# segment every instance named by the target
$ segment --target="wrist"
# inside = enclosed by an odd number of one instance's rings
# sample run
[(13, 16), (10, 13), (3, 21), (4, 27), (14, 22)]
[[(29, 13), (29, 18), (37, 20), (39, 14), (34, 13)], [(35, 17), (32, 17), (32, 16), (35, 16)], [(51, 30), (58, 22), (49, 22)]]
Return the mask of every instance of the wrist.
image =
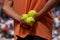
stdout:
[(37, 15), (33, 17), (37, 23), (38, 19), (38, 15)]

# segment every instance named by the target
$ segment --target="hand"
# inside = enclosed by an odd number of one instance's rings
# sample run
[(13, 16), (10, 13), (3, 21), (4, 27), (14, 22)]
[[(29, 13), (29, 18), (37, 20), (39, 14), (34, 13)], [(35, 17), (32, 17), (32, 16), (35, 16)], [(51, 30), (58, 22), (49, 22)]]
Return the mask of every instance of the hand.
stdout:
[(31, 29), (35, 24), (35, 22), (31, 24), (27, 24), (24, 20), (20, 20), (20, 26), (23, 28), (27, 29)]
[(35, 22), (31, 24), (27, 24), (26, 21), (22, 20), (20, 20), (20, 26), (24, 28), (30, 29), (37, 23), (38, 19), (39, 21), (38, 14), (35, 16), (32, 17), (35, 19)]

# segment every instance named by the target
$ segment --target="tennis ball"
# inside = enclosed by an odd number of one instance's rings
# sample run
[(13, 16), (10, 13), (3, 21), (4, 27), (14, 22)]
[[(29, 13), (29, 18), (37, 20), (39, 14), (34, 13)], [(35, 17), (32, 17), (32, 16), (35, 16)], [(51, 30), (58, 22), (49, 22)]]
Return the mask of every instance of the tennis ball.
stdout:
[(34, 10), (32, 10), (28, 12), (28, 16), (31, 17), (36, 15), (38, 13)]
[(25, 20), (29, 17), (28, 16), (27, 14), (23, 14), (21, 17), (21, 19)]
[(35, 22), (34, 18), (32, 17), (28, 17), (26, 20), (27, 24), (30, 24)]

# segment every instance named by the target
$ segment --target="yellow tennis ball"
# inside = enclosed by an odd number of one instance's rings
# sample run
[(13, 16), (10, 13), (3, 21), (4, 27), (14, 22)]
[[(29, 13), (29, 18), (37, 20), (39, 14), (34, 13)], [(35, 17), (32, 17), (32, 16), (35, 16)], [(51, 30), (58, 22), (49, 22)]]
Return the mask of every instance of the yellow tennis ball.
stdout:
[(32, 17), (28, 17), (26, 20), (27, 24), (30, 24), (35, 22), (34, 18)]
[(23, 14), (21, 17), (21, 19), (25, 20), (29, 17), (28, 16), (27, 14)]
[(28, 12), (28, 16), (31, 17), (37, 15), (37, 12), (35, 10), (31, 10)]

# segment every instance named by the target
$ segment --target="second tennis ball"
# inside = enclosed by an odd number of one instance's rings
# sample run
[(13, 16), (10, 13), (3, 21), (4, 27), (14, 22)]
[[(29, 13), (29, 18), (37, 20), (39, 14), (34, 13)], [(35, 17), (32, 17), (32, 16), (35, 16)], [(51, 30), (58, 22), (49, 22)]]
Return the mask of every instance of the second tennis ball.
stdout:
[(32, 17), (28, 17), (26, 20), (27, 24), (30, 24), (35, 22), (34, 18)]
[(23, 14), (21, 17), (21, 19), (25, 20), (29, 17), (28, 16), (27, 14)]
[(28, 16), (31, 17), (36, 15), (38, 13), (34, 10), (30, 10), (28, 13)]

